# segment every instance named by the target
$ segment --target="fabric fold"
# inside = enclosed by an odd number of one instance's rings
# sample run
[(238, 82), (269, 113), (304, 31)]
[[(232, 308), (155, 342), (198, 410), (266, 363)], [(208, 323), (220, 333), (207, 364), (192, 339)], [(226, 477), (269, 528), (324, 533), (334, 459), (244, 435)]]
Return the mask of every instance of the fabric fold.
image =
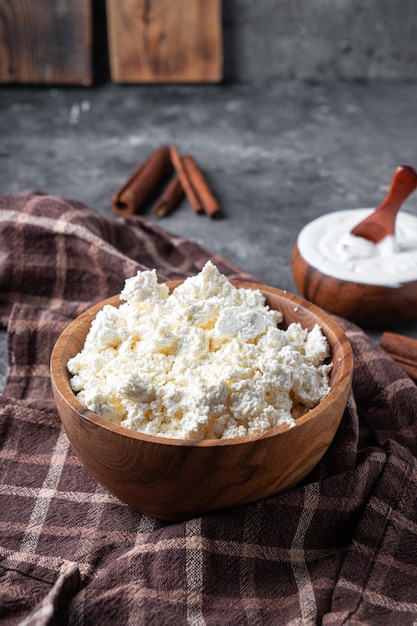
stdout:
[(15, 623), (21, 626), (49, 626), (62, 624), (73, 596), (79, 591), (81, 579), (78, 564), (68, 561), (62, 561), (40, 556), (24, 555), (20, 552), (6, 551), (0, 547), (1, 596), (0, 617), (1, 623)]
[(120, 292), (126, 278), (143, 269), (157, 268), (160, 280), (180, 278), (197, 273), (209, 258), (228, 276), (256, 280), (226, 260), (181, 237), (165, 231), (140, 216), (108, 218), (76, 201), (33, 193), (0, 197), (0, 320), (8, 332), (8, 374), (0, 405), (0, 624), (236, 624), (337, 624), (414, 625), (417, 621), (417, 524), (416, 485), (417, 385), (358, 327), (338, 317), (354, 349), (353, 387), (340, 427), (326, 455), (299, 487), (265, 501), (171, 525), (145, 516), (118, 501), (89, 475), (79, 461), (65, 436), (52, 398), (49, 375), (49, 359), (54, 342), (68, 322), (93, 303)]

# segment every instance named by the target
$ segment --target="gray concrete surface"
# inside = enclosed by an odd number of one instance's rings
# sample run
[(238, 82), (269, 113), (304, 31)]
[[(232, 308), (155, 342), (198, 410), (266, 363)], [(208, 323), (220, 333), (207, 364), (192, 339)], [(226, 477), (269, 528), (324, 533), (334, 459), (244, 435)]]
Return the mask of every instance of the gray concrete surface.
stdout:
[(414, 0), (332, 0), (237, 0), (223, 0), (223, 11), (225, 62), (225, 78), (235, 80), (273, 79), (280, 78), (311, 79), (340, 79), (417, 78), (417, 17), (416, 4)]
[[(153, 149), (162, 144), (173, 143), (199, 161), (222, 205), (225, 219), (212, 221), (193, 214), (185, 200), (175, 213), (159, 222), (164, 228), (191, 238), (229, 258), (265, 281), (286, 289), (293, 289), (290, 267), (290, 254), (297, 233), (304, 224), (316, 216), (335, 209), (378, 205), (387, 190), (395, 167), (402, 162), (417, 166), (416, 128), (417, 108), (417, 84), (398, 82), (308, 84), (288, 81), (282, 82), (200, 87), (123, 87), (110, 85), (92, 90), (11, 88), (0, 91), (0, 193), (16, 192), (32, 188), (77, 199), (111, 216), (110, 198), (130, 173)], [(417, 212), (416, 193), (404, 207)]]
[[(4, 88), (0, 90), (0, 193), (17, 193), (29, 188), (76, 199), (111, 217), (110, 198), (132, 170), (157, 146), (172, 142), (198, 160), (222, 206), (224, 217), (220, 221), (194, 215), (185, 199), (174, 214), (157, 223), (165, 229), (192, 239), (228, 258), (266, 283), (296, 292), (291, 273), (291, 251), (299, 230), (315, 216), (337, 209), (377, 206), (385, 195), (395, 168), (403, 162), (417, 167), (416, 119), (417, 115), (417, 83), (402, 81), (308, 83), (297, 81), (261, 81), (256, 83), (209, 86), (118, 86), (110, 84), (93, 89), (70, 88), (64, 89)], [(404, 209), (417, 214), (417, 196), (417, 192), (405, 202)], [(417, 324), (395, 329), (417, 337)], [(153, 220), (149, 211), (143, 215)]]

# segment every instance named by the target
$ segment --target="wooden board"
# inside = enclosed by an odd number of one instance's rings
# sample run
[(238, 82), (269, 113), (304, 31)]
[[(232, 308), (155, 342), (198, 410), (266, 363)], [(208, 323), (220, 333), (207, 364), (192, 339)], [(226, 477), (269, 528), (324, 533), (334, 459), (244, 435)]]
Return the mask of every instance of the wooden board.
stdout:
[(92, 56), (92, 19), (91, 0), (0, 0), (0, 82), (67, 84), (91, 85), (93, 79)]
[(106, 0), (108, 20), (109, 46), (111, 79), (117, 82), (160, 82), (219, 82), (222, 77), (222, 60), (221, 0)]

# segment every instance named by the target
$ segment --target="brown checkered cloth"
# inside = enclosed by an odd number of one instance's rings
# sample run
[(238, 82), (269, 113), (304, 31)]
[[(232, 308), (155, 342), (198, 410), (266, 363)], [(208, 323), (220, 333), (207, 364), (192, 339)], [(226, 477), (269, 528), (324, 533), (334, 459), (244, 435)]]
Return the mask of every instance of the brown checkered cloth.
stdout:
[(78, 461), (63, 431), (52, 400), (48, 370), (49, 356), (55, 339), (69, 321), (94, 302), (119, 292), (125, 280), (139, 269), (156, 267), (162, 280), (197, 273), (209, 257), (229, 276), (249, 277), (238, 268), (185, 239), (167, 233), (139, 216), (108, 219), (76, 202), (48, 196), (25, 194), (0, 198), (0, 316), (8, 334), (8, 375), (0, 406), (1, 481), (0, 532), (0, 622), (7, 624), (124, 624), (260, 625), (367, 624), (417, 624), (417, 387), (359, 328), (340, 319), (351, 341), (355, 356), (353, 390), (340, 427), (325, 458), (299, 488), (256, 504), (172, 525), (147, 517), (122, 504), (91, 478)]

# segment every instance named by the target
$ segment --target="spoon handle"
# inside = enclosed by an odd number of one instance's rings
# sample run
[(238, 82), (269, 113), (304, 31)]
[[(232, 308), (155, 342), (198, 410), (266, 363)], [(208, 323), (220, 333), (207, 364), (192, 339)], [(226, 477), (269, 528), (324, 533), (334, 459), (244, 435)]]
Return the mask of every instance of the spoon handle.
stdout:
[(411, 166), (405, 165), (401, 165), (396, 169), (387, 195), (384, 200), (374, 212), (364, 220), (354, 227), (351, 232), (352, 234), (363, 237), (376, 243), (380, 242), (386, 235), (394, 235), (395, 231), (395, 222), (396, 216), (401, 206), (405, 200), (417, 186), (417, 173)]
[(397, 168), (394, 174), (389, 191), (385, 199), (378, 209), (380, 210), (385, 208), (398, 211), (401, 205), (417, 186), (417, 173), (411, 166), (403, 165)]

